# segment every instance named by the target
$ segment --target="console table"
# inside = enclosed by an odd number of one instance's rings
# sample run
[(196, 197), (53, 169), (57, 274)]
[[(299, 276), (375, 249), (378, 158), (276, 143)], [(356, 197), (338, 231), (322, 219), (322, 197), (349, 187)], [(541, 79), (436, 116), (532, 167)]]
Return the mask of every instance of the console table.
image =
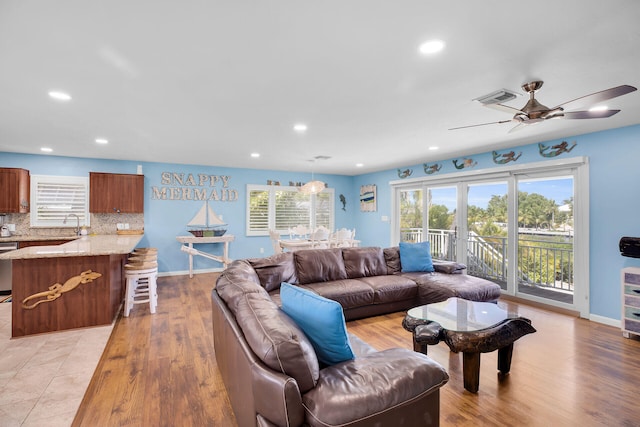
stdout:
[[(193, 256), (196, 255), (204, 257), (222, 263), (224, 269), (233, 261), (228, 257), (229, 249), (229, 243), (235, 239), (235, 236), (231, 235), (222, 235), (224, 236), (210, 237), (180, 236), (176, 237), (177, 241), (183, 244), (181, 248), (182, 251), (187, 253), (189, 257), (189, 277), (193, 278)], [(224, 247), (222, 256), (212, 254), (198, 250), (193, 247), (194, 244), (206, 244), (209, 243), (223, 243)]]

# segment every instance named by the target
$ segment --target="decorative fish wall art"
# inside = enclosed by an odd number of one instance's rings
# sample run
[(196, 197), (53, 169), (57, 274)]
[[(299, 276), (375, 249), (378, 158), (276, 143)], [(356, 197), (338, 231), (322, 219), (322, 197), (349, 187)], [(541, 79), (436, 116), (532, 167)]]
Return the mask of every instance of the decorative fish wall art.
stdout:
[(410, 169), (406, 169), (402, 171), (399, 168), (397, 171), (399, 178), (403, 179), (408, 177), (411, 176), (411, 175), (413, 171)]
[(340, 202), (342, 205), (342, 210), (345, 211), (346, 211), (346, 199), (344, 195), (342, 194), (340, 194), (339, 197)]
[(564, 140), (562, 143), (550, 146), (546, 146), (541, 143), (538, 144), (540, 155), (544, 157), (555, 157), (559, 155), (565, 153), (569, 153), (578, 143), (574, 141), (571, 146)]
[(522, 154), (522, 152), (520, 152), (516, 155), (514, 151), (511, 151), (503, 153), (499, 153), (496, 151), (492, 151), (492, 154), (494, 163), (499, 164), (504, 164), (508, 163), (512, 161), (517, 161), (520, 157)]
[(458, 158), (453, 160), (452, 161), (456, 169), (460, 169), (469, 168), (473, 167), (477, 165), (477, 162), (472, 159), (468, 158), (463, 158), (461, 163)]
[(441, 170), (442, 166), (443, 165), (439, 163), (435, 163), (430, 165), (426, 163), (423, 164), (425, 174), (433, 174)]

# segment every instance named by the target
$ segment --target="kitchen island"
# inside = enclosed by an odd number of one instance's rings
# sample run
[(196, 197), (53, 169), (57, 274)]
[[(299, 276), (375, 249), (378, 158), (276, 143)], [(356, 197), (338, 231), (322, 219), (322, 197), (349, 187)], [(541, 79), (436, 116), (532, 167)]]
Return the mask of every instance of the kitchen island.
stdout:
[(77, 328), (109, 324), (115, 319), (124, 297), (124, 265), (128, 255), (142, 239), (143, 235), (99, 235), (95, 236), (84, 236), (60, 245), (50, 246), (34, 246), (16, 250), (0, 255), (0, 259), (12, 259), (12, 338), (29, 335)]

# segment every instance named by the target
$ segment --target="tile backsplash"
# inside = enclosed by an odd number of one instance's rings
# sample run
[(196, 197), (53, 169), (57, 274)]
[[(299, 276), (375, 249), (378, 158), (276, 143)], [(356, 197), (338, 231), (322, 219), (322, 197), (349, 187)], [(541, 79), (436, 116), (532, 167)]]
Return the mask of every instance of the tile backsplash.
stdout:
[[(129, 224), (129, 230), (138, 230), (144, 228), (144, 214), (90, 214), (90, 226), (87, 227), (88, 234), (98, 234), (103, 235), (116, 234), (117, 224)], [(5, 214), (3, 223), (8, 224), (15, 224), (16, 230), (11, 234), (17, 236), (68, 236), (74, 234), (74, 231), (76, 223), (75, 218), (71, 218), (69, 222), (70, 227), (42, 228), (32, 228), (30, 225), (30, 214)], [(84, 225), (81, 220), (80, 227)]]

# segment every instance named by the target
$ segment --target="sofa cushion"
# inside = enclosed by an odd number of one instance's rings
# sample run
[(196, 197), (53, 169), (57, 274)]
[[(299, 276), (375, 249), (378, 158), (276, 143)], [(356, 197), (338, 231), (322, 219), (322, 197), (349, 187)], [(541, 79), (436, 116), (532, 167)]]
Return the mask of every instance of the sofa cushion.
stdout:
[(327, 282), (313, 283), (305, 285), (300, 285), (302, 288), (310, 290), (324, 297), (339, 302), (344, 309), (347, 309), (374, 304), (375, 290), (360, 279), (346, 279)]
[[(431, 393), (445, 384), (449, 378), (443, 367), (425, 355), (405, 348), (392, 348), (323, 369), (316, 387), (302, 396), (306, 414), (305, 423), (312, 427), (319, 427), (353, 425), (377, 425), (374, 417), (416, 400)], [(438, 418), (434, 420), (423, 420), (424, 425), (438, 425)], [(399, 419), (396, 425), (402, 425)]]
[(308, 290), (282, 282), (280, 292), (282, 304), (282, 310), (290, 316), (301, 328), (312, 343), (319, 361), (326, 365), (333, 365), (354, 358), (354, 354), (349, 342), (343, 311), (339, 303), (320, 296)]
[(343, 248), (342, 253), (347, 277), (351, 279), (356, 278), (374, 276), (387, 275), (387, 269), (382, 249), (377, 247), (357, 247), (355, 248)]
[(327, 281), (338, 280), (347, 278), (341, 248), (333, 249), (303, 250), (294, 252), (295, 266), (299, 284), (304, 284)]
[(269, 292), (278, 289), (282, 282), (293, 283), (297, 283), (296, 272), (293, 257), (293, 253), (287, 252), (264, 258), (254, 258), (248, 260), (251, 265), (257, 274), (261, 285)]
[(226, 269), (221, 273), (216, 282), (215, 289), (233, 313), (236, 313), (238, 300), (246, 293), (259, 293), (268, 295), (266, 290), (261, 286), (257, 275), (247, 260), (236, 260)]
[(269, 298), (268, 294), (256, 293), (247, 293), (240, 298), (236, 314), (236, 320), (242, 331), (248, 344), (257, 357), (270, 368), (294, 378), (302, 393), (311, 389), (316, 385), (319, 376), (319, 363), (314, 351), (313, 346), (305, 334), (292, 319), (288, 316)]
[(384, 303), (395, 302), (412, 299), (416, 297), (418, 292), (418, 287), (415, 281), (403, 276), (395, 275), (380, 275), (382, 276), (366, 277), (358, 279), (367, 284), (374, 290), (374, 304), (379, 304)]
[(433, 259), (433, 265), (436, 272), (451, 274), (462, 274), (467, 267), (465, 264), (458, 263), (453, 261), (439, 260)]
[(387, 269), (387, 274), (392, 275), (390, 274), (395, 274), (401, 272), (401, 264), (400, 260), (399, 247), (395, 246), (396, 247), (384, 248), (383, 252)]
[(425, 242), (413, 243), (400, 242), (399, 245), (400, 256), (402, 272), (433, 272), (434, 270), (430, 250), (430, 243), (426, 240)]
[(443, 301), (451, 297), (458, 297), (472, 301), (489, 302), (497, 301), (501, 294), (501, 290), (500, 286), (488, 280), (464, 274), (428, 273), (415, 273), (402, 273), (402, 276), (412, 279), (418, 284), (418, 295), (420, 304), (433, 303)]

